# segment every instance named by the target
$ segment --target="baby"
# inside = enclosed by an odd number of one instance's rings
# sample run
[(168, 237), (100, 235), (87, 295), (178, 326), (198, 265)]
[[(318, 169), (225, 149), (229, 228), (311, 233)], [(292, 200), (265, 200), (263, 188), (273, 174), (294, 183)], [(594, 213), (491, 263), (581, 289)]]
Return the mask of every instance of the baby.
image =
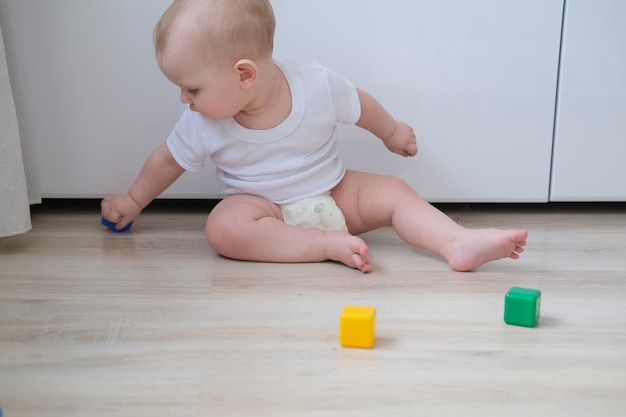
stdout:
[(170, 135), (148, 158), (137, 178), (126, 193), (105, 198), (102, 202), (102, 215), (122, 228), (137, 217), (144, 208), (186, 171), (199, 171), (208, 157), (215, 163), (225, 197), (209, 214), (205, 231), (208, 242), (222, 256), (241, 260), (275, 262), (311, 262), (334, 260), (364, 272), (372, 271), (367, 245), (358, 235), (383, 226), (392, 226), (402, 240), (415, 247), (427, 250), (444, 258), (454, 271), (470, 271), (485, 263), (502, 258), (518, 259), (526, 244), (527, 230), (466, 229), (426, 202), (402, 180), (393, 177), (347, 170), (337, 148), (335, 130), (337, 123), (354, 124), (376, 135), (390, 151), (405, 157), (415, 156), (418, 151), (415, 134), (410, 126), (393, 118), (374, 97), (329, 69), (317, 64), (296, 64), (275, 61), (272, 56), (275, 20), (269, 0), (175, 0), (155, 27), (155, 46), (158, 65), (167, 78), (181, 89), (181, 102), (189, 105)]

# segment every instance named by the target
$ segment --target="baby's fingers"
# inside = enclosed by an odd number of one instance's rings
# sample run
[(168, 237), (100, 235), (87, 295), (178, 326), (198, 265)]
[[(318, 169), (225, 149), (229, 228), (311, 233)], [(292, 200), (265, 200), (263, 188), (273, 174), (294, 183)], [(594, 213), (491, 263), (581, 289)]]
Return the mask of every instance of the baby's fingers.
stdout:
[(122, 221), (123, 217), (121, 213), (117, 210), (112, 207), (109, 202), (105, 202), (104, 199), (101, 205), (102, 207), (101, 211), (102, 217), (107, 219), (109, 221), (116, 224)]
[(416, 155), (418, 151), (417, 145), (413, 143), (409, 143), (399, 154), (406, 157), (411, 157)]

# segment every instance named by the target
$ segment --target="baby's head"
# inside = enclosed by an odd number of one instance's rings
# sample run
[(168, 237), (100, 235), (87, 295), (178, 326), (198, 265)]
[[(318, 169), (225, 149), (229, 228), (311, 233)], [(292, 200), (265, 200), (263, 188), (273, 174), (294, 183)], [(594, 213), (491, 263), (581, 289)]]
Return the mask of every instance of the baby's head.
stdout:
[(241, 59), (249, 59), (255, 61), (271, 57), (273, 49), (273, 42), (275, 26), (275, 18), (269, 0), (175, 0), (156, 25), (154, 34), (155, 50), (159, 61), (166, 56), (175, 59), (185, 59), (188, 64), (204, 65), (231, 66)]

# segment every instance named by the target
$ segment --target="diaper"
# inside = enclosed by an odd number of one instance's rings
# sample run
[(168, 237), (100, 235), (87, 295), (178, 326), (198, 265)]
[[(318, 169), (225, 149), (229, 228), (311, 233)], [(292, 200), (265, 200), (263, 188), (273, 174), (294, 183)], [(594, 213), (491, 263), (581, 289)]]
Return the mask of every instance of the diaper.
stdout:
[(319, 196), (306, 198), (290, 204), (280, 205), (284, 220), (288, 224), (312, 229), (340, 231), (348, 231), (344, 215), (332, 197), (330, 191)]

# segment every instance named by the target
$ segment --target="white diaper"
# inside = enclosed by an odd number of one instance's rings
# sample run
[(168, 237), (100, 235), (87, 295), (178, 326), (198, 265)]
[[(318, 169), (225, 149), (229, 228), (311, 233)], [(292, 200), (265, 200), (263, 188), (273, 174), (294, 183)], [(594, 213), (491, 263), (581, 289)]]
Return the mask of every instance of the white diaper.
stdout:
[(332, 197), (330, 191), (322, 195), (303, 199), (291, 204), (280, 205), (284, 220), (288, 224), (308, 228), (322, 230), (344, 231), (348, 230), (343, 213)]

